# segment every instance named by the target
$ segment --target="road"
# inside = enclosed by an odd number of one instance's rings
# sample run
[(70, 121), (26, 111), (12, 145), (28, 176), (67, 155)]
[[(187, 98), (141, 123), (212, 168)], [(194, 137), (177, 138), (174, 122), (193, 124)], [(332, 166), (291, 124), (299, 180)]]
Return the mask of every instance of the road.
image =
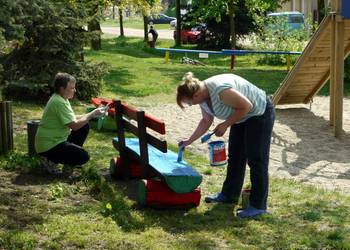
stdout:
[[(124, 32), (125, 36), (130, 37), (143, 37), (144, 35), (143, 30), (141, 29), (128, 28), (124, 28)], [(163, 30), (157, 30), (158, 34), (158, 39), (173, 39), (173, 34), (174, 30), (170, 29), (166, 30), (162, 29)], [(120, 29), (116, 27), (101, 27), (103, 33), (116, 35), (119, 36), (120, 34)]]

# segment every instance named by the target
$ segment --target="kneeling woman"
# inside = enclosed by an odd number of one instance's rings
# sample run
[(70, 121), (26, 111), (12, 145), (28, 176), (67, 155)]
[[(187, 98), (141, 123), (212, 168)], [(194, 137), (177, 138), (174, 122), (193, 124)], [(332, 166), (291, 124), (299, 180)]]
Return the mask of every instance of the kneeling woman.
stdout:
[(82, 147), (86, 139), (89, 132), (89, 120), (103, 115), (102, 109), (96, 109), (85, 115), (76, 116), (70, 104), (69, 99), (73, 98), (76, 91), (76, 81), (74, 77), (66, 73), (58, 73), (55, 77), (53, 84), (54, 89), (54, 93), (50, 98), (46, 106), (39, 126), (35, 138), (35, 144), (36, 152), (41, 156), (45, 163), (45, 167), (49, 173), (57, 174), (61, 173), (57, 168), (56, 164), (60, 163), (65, 165), (63, 169), (67, 174), (71, 173), (73, 169), (72, 167), (86, 163), (90, 159), (88, 152)]

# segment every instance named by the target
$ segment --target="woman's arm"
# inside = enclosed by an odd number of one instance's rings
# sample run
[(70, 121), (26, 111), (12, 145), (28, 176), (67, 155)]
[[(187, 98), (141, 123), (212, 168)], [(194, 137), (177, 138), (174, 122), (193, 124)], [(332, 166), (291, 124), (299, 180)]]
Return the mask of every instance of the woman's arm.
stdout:
[(178, 145), (186, 147), (202, 136), (210, 127), (214, 119), (213, 116), (210, 115), (202, 109), (201, 110), (202, 114), (202, 118), (199, 122), (196, 129), (195, 129), (193, 133), (188, 140), (183, 141)]
[(227, 128), (234, 124), (242, 118), (251, 110), (253, 106), (249, 99), (237, 91), (231, 88), (232, 89), (226, 89), (222, 91), (219, 95), (221, 100), (225, 105), (233, 107), (236, 111), (231, 115), (223, 122), (217, 125), (215, 129), (215, 135), (218, 136), (222, 136), (226, 133)]
[(97, 108), (95, 109), (89, 113), (82, 115), (77, 116), (78, 119), (66, 125), (68, 126), (68, 127), (74, 131), (75, 131), (81, 128), (87, 124), (91, 119), (102, 116), (105, 113), (99, 108)]

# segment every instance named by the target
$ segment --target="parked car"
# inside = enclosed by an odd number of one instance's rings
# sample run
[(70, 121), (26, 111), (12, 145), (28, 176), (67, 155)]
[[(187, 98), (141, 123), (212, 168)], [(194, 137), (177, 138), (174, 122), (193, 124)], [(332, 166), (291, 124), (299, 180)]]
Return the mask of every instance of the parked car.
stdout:
[(170, 24), (171, 20), (172, 21), (177, 19), (174, 17), (170, 17), (164, 14), (154, 14), (148, 17), (148, 23), (151, 24)]
[(277, 13), (271, 13), (267, 15), (269, 24), (268, 22), (267, 28), (274, 30), (278, 30), (282, 29), (288, 32), (290, 32), (296, 30), (305, 30), (306, 28), (304, 17), (303, 13), (297, 12), (279, 12)]
[[(194, 44), (199, 43), (206, 29), (206, 25), (205, 24), (201, 24), (189, 29), (185, 29), (181, 30), (181, 40), (183, 44), (189, 43)], [(174, 38), (176, 41), (176, 29), (174, 32)]]
[(170, 23), (170, 26), (174, 28), (176, 28), (177, 24), (177, 19), (174, 20), (173, 19)]

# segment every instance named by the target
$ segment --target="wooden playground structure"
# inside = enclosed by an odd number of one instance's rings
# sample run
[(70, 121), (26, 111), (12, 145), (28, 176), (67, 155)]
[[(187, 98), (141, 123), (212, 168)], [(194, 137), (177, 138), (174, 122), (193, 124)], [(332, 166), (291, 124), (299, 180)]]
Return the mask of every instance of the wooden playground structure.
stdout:
[(350, 53), (350, 0), (333, 0), (331, 3), (331, 12), (324, 19), (292, 69), (288, 74), (275, 93), (273, 97), (273, 101), (274, 105), (285, 104), (309, 103), (322, 87), (330, 80), (330, 125), (334, 127), (334, 133), (336, 137), (340, 137), (343, 130), (343, 100), (344, 78), (344, 61)]

